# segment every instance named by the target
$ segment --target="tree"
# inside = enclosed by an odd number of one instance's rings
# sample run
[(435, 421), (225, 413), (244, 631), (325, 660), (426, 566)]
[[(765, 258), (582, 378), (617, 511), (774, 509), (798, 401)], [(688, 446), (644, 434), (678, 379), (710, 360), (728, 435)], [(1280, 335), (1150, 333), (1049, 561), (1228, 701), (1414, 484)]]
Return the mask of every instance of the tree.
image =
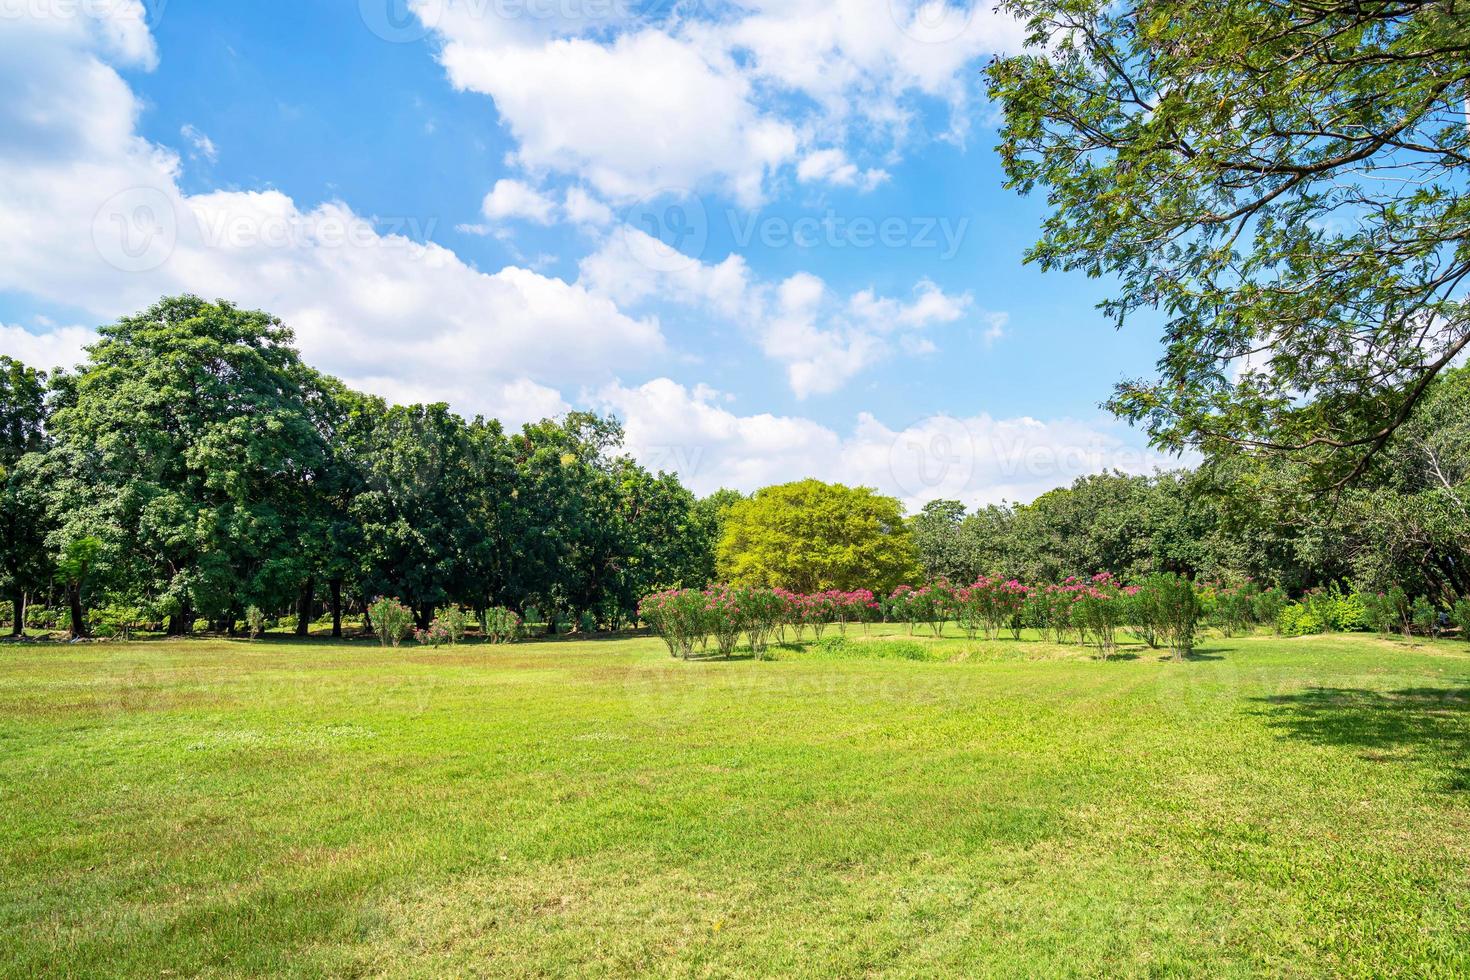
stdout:
[(1118, 282), (1103, 310), (1120, 325), (1143, 311), (1164, 311), (1167, 348), (1156, 379), (1124, 383), (1112, 401), (1114, 412), (1147, 425), (1157, 445), (1220, 454), (1291, 453), (1306, 461), (1315, 484), (1343, 487), (1360, 477), (1429, 390), (1430, 381), (1470, 345), (1470, 311), (1464, 287), (1470, 272), (1470, 18), (1461, 0), (1003, 0), (1000, 9), (1028, 21), (1030, 50), (992, 63), (989, 82), (1006, 115), (1000, 150), (1010, 185), (1025, 193), (1045, 187), (1051, 212), (1028, 260)]
[(231, 619), (252, 602), (271, 609), (302, 578), (299, 542), (293, 523), (300, 509), (300, 488), (322, 467), (323, 445), (302, 397), (306, 375), (287, 328), (267, 314), (184, 296), (164, 299), (146, 311), (102, 328), (89, 360), (60, 393), (51, 424), (55, 444), (39, 474), (39, 485), (48, 501), (53, 552), (65, 557), (75, 541), (94, 536), (99, 543), (87, 566), (94, 579), (124, 591), (131, 604), (169, 614), (171, 633), (187, 632), (196, 614)]
[(752, 498), (735, 503), (728, 512), (718, 551), (719, 570), (733, 584), (784, 588), (806, 593), (835, 589), (850, 591), (863, 587), (882, 594), (921, 575), (913, 542), (903, 519), (902, 506), (896, 499), (879, 495), (871, 489), (807, 480), (759, 490)]
[(57, 570), (66, 587), (70, 618), (70, 634), (73, 639), (81, 639), (89, 636), (82, 591), (87, 587), (92, 569), (102, 551), (102, 543), (97, 537), (85, 536), (69, 541), (57, 561)]
[(47, 375), (8, 357), (0, 356), (0, 584), (12, 601), (14, 612), (12, 635), (23, 636), (27, 593), (42, 586), (47, 578), (44, 532), (44, 515), (35, 504), (35, 498), (24, 493), (17, 470), (26, 455), (43, 451), (45, 442)]
[(467, 567), (462, 546), (471, 531), (470, 516), (476, 490), (470, 465), (471, 437), (467, 424), (444, 404), (375, 407), (377, 418), (361, 434), (361, 442), (352, 450), (362, 469), (365, 486), (352, 502), (352, 516), (362, 531), (362, 591), (369, 596), (397, 596), (412, 606), (419, 629), (428, 629), (436, 606), (458, 599), (467, 589)]

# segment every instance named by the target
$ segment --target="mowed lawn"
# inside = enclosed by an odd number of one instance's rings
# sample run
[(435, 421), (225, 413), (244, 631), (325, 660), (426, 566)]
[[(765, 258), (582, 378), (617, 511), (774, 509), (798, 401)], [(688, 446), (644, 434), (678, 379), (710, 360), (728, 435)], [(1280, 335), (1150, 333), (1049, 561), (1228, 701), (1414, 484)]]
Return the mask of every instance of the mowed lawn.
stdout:
[(922, 641), (925, 660), (867, 655), (918, 650), (850, 641), (847, 651), (779, 650), (777, 661), (672, 661), (655, 638), (385, 651), (366, 643), (200, 640), (116, 645), (0, 647), (0, 974), (41, 975), (913, 975), (1470, 975), (1470, 644), (1391, 641), (1364, 636), (1209, 638), (1198, 659), (1177, 665), (1138, 647), (1111, 663), (1043, 642)]

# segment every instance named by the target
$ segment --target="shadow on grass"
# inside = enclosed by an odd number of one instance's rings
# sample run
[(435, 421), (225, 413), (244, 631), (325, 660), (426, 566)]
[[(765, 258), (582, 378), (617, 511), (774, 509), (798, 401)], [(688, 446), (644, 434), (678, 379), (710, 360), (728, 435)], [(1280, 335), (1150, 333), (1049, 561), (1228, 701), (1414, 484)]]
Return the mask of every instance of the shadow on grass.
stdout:
[(1446, 791), (1470, 792), (1470, 687), (1416, 687), (1391, 691), (1315, 687), (1296, 694), (1259, 698), (1269, 725), (1287, 737), (1318, 744), (1361, 749), (1364, 760), (1381, 761), (1410, 758), (1435, 765), (1443, 771)]

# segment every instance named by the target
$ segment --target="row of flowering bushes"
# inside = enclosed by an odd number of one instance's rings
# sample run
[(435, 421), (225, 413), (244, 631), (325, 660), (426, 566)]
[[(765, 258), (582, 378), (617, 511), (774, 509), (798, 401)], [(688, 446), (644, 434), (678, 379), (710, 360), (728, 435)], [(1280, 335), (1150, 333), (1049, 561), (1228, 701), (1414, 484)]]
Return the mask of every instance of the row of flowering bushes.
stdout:
[(696, 648), (707, 649), (712, 642), (719, 654), (730, 657), (744, 634), (755, 657), (764, 659), (772, 639), (783, 643), (789, 634), (799, 643), (808, 629), (819, 640), (830, 626), (845, 634), (850, 625), (880, 621), (908, 624), (911, 633), (927, 630), (937, 637), (948, 623), (957, 623), (969, 638), (1021, 637), (1023, 629), (1034, 629), (1058, 643), (1090, 643), (1106, 658), (1116, 654), (1120, 633), (1126, 632), (1152, 647), (1169, 649), (1180, 659), (1191, 653), (1198, 628), (1207, 621), (1229, 634), (1275, 620), (1285, 600), (1280, 591), (1191, 581), (1173, 574), (1156, 575), (1127, 586), (1108, 573), (1086, 579), (1072, 578), (1058, 584), (1027, 585), (1013, 579), (982, 577), (966, 587), (942, 582), (921, 587), (901, 586), (885, 599), (866, 591), (797, 594), (780, 589), (716, 586), (706, 590), (669, 590), (645, 598), (638, 615), (664, 639), (672, 656), (688, 658)]
[[(397, 647), (411, 635), (418, 644), (436, 647), (457, 644), (464, 640), (473, 622), (472, 614), (460, 606), (446, 606), (437, 610), (427, 629), (415, 629), (413, 611), (398, 599), (381, 597), (369, 605), (368, 612), (381, 645)], [(494, 644), (513, 643), (521, 637), (523, 630), (522, 620), (514, 611), (500, 607), (492, 607), (481, 613), (479, 624), (483, 641)], [(260, 630), (252, 621), (250, 629), (253, 637), (259, 635)]]

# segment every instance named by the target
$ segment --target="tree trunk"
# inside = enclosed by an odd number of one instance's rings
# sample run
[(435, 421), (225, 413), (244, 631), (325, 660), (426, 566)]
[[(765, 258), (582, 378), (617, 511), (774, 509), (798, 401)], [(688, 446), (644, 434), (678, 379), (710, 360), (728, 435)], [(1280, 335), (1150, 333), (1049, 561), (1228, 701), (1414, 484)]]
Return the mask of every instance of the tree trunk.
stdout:
[(83, 639), (89, 637), (80, 595), (80, 584), (72, 584), (67, 588), (71, 622), (71, 638), (76, 639)]
[(433, 617), (433, 610), (434, 608), (432, 603), (425, 603), (420, 605), (416, 616), (418, 628), (422, 630), (428, 629)]
[(370, 611), (370, 607), (365, 600), (364, 609), (364, 626), (366, 633), (371, 634), (375, 633)]
[(341, 602), (342, 584), (342, 579), (334, 579), (329, 582), (332, 619), (333, 620), (332, 637), (340, 639), (342, 635), (342, 606)]
[(309, 576), (302, 588), (298, 604), (297, 619), (295, 633), (296, 637), (307, 637), (309, 633), (309, 627), (312, 617), (315, 582), (314, 577)]
[(24, 590), (17, 589), (13, 595), (14, 615), (14, 622), (11, 635), (16, 638), (24, 636), (26, 605), (26, 594)]

